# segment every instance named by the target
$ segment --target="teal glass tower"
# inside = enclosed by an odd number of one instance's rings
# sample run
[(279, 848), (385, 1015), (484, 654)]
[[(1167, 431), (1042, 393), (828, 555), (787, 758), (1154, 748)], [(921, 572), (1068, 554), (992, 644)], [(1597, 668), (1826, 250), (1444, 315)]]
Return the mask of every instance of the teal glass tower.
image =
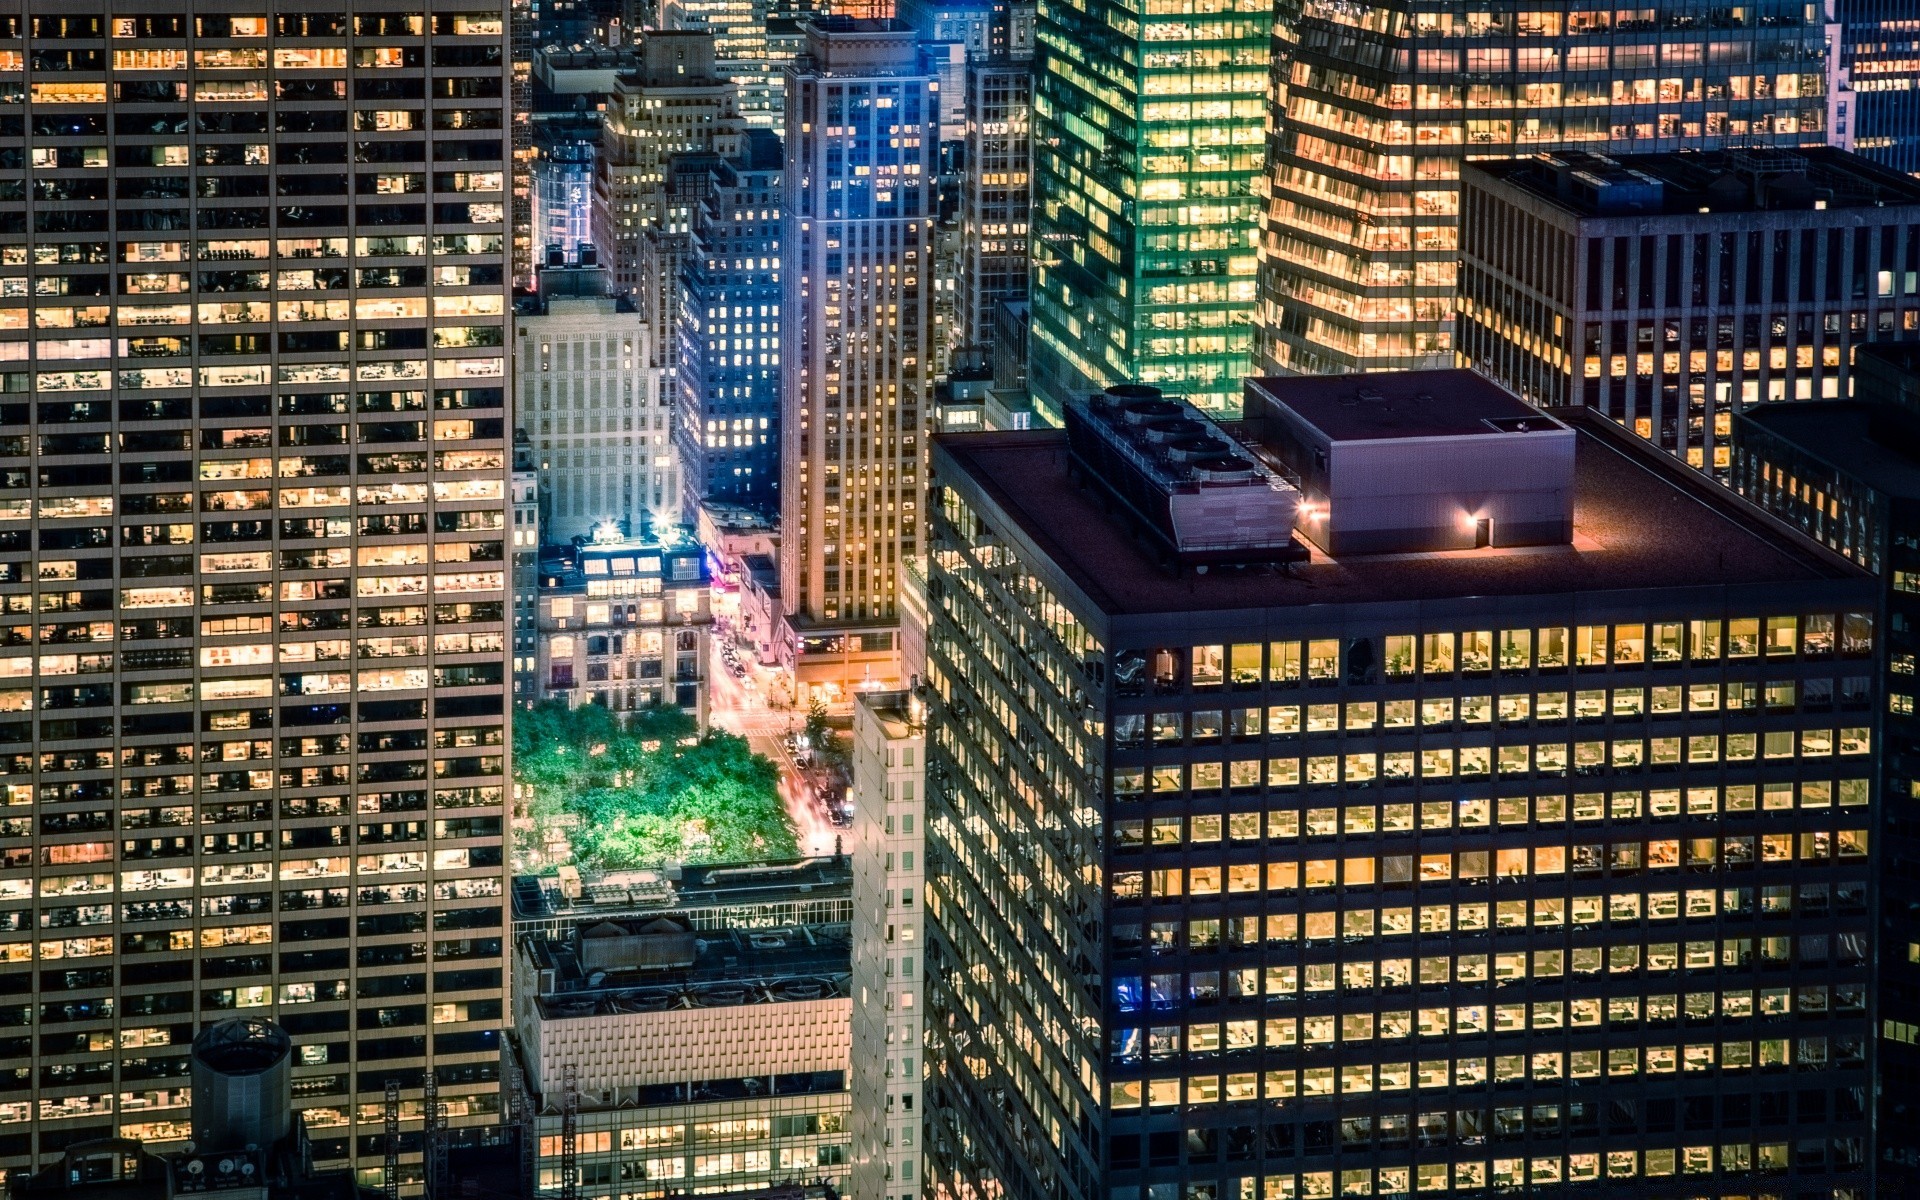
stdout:
[(1267, 0), (1222, 0), (1209, 4), (1060, 0), (1039, 6), (1035, 105), (1031, 375), (1036, 411), (1056, 423), (1065, 399), (1123, 381), (1151, 382), (1213, 411), (1238, 411), (1241, 379), (1250, 365), (1256, 286), (1255, 244), (1258, 214), (1254, 192), (1263, 161), (1263, 127), (1273, 16)]

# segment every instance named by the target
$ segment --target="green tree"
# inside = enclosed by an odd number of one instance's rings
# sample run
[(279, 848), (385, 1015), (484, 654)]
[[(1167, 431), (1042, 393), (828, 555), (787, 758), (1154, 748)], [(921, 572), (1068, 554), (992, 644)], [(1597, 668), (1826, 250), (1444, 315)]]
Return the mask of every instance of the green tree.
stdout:
[(799, 853), (795, 830), (781, 800), (777, 768), (738, 737), (717, 729), (700, 736), (693, 720), (677, 708), (657, 706), (634, 713), (625, 722), (605, 708), (548, 703), (519, 716), (515, 726), (516, 781), (521, 785), (522, 811), (515, 865), (524, 870), (555, 865), (548, 848), (563, 840), (574, 863), (589, 870), (612, 870), (682, 861), (714, 862), (793, 857)]

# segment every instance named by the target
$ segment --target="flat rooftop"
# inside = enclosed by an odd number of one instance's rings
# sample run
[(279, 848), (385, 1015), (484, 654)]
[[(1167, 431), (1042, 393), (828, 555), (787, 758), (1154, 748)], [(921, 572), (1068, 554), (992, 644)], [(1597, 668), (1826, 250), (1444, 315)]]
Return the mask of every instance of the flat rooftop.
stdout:
[(1106, 613), (1119, 616), (1490, 596), (1522, 596), (1700, 586), (1781, 584), (1866, 577), (1843, 560), (1791, 534), (1723, 488), (1585, 410), (1555, 410), (1550, 414), (1576, 431), (1574, 537), (1571, 545), (1361, 556), (1334, 560), (1320, 555), (1284, 574), (1231, 571), (1177, 577), (1162, 569), (1149, 546), (1101, 508), (1097, 496), (1069, 480), (1066, 433), (1054, 430), (940, 435), (933, 441), (937, 475), (968, 474), (994, 503)]
[[(1527, 424), (1544, 429), (1559, 426), (1488, 378), (1470, 370), (1452, 370), (1285, 378), (1281, 403), (1335, 442), (1524, 432)], [(1247, 387), (1264, 393), (1269, 380), (1251, 379)]]
[(679, 868), (633, 870), (581, 876), (578, 896), (569, 896), (559, 876), (515, 876), (511, 890), (515, 920), (592, 917), (650, 910), (677, 910), (851, 895), (852, 873), (850, 861), (844, 857), (823, 857), (765, 863), (686, 866)]
[[(1613, 206), (1604, 197), (1610, 188), (1657, 188), (1661, 195), (1648, 211), (1671, 214), (1725, 213), (1812, 209), (1819, 200), (1830, 210), (1920, 204), (1920, 180), (1881, 166), (1851, 152), (1829, 147), (1807, 147), (1604, 155), (1572, 150), (1512, 160), (1475, 161), (1467, 166), (1526, 190), (1569, 212), (1598, 217), (1633, 215)], [(1572, 174), (1581, 186), (1564, 187), (1555, 164)]]
[(640, 917), (592, 928), (615, 936), (613, 926), (643, 940), (684, 943), (685, 952), (657, 964), (624, 966), (584, 957), (585, 947), (569, 938), (527, 937), (522, 948), (541, 975), (551, 972), (552, 990), (542, 989), (538, 998), (543, 1015), (553, 1019), (700, 1007), (727, 1007), (845, 997), (851, 966), (851, 926), (847, 924), (808, 924), (698, 931), (682, 935), (648, 931), (649, 924), (663, 926), (674, 922)]
[(1904, 499), (1920, 499), (1920, 422), (1890, 407), (1854, 401), (1817, 401), (1804, 403), (1770, 404), (1749, 410), (1735, 420), (1745, 420), (1889, 496)]

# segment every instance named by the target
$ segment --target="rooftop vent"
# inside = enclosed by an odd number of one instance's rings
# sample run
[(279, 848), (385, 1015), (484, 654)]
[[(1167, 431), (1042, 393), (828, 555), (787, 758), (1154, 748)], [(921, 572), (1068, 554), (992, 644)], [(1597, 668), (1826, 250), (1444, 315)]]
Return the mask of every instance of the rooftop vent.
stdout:
[(1123, 385), (1067, 406), (1066, 419), (1071, 459), (1080, 476), (1127, 509), (1175, 566), (1204, 571), (1215, 565), (1279, 564), (1304, 560), (1308, 553), (1292, 536), (1300, 500), (1299, 492), (1248, 453), (1205, 414), (1189, 404), (1143, 385)]

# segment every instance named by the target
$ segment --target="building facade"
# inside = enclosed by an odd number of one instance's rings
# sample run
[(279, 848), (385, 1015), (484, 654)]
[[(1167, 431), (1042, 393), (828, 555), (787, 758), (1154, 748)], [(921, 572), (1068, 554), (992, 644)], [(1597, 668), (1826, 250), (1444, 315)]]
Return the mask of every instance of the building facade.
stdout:
[(556, 700), (575, 706), (592, 702), (619, 713), (659, 705), (674, 705), (691, 714), (705, 730), (709, 699), (707, 672), (712, 615), (705, 549), (690, 540), (623, 539), (608, 530), (581, 544), (541, 548), (535, 675), (538, 700)]
[(1536, 404), (1592, 406), (1690, 464), (1724, 475), (1730, 464), (1730, 424), (1736, 411), (1764, 401), (1826, 399), (1849, 396), (1855, 348), (1876, 339), (1920, 339), (1920, 183), (1842, 151), (1821, 150), (1624, 156), (1557, 154), (1509, 163), (1470, 164), (1463, 173), (1459, 349), (1461, 358)]
[[(674, 873), (623, 872), (566, 883), (551, 877), (515, 879), (515, 1055), (526, 1083), (536, 1189), (553, 1194), (571, 1184), (583, 1198), (654, 1200), (704, 1189), (740, 1194), (777, 1183), (844, 1185), (848, 1169), (849, 969), (850, 874), (844, 859), (819, 859), (728, 867), (687, 866)], [(569, 1107), (575, 1129), (570, 1148), (564, 1132)]]
[(780, 216), (782, 156), (779, 138), (766, 130), (749, 130), (739, 157), (714, 164), (710, 187), (694, 213), (691, 248), (683, 269), (680, 320), (678, 444), (685, 510), (706, 502), (747, 507), (769, 514), (779, 511), (781, 302)]
[(550, 543), (588, 535), (609, 521), (631, 536), (679, 521), (679, 476), (675, 461), (673, 396), (661, 370), (651, 366), (655, 333), (630, 298), (607, 294), (609, 272), (593, 264), (563, 264), (542, 269), (539, 290), (516, 297), (516, 401), (519, 423), (529, 436), (536, 466), (542, 535)]
[(1274, 111), (1267, 154), (1257, 356), (1262, 371), (1311, 374), (1451, 365), (1461, 160), (1581, 149), (1617, 154), (1825, 143), (1830, 62), (1825, 10), (1793, 0), (1771, 0), (1730, 10), (1709, 0), (1681, 0), (1650, 16), (1637, 9), (1605, 11), (1566, 1), (1463, 15), (1438, 0), (1332, 7), (1288, 1), (1274, 28)]
[(1846, 145), (1882, 165), (1907, 173), (1920, 173), (1920, 17), (1899, 0), (1834, 0), (1835, 15), (1841, 27), (1840, 65), (1846, 79), (1851, 122)]
[[(11, 95), (4, 153), (17, 172), (0, 203), (0, 355), (7, 360), (0, 572), (0, 691), (7, 856), (0, 873), (0, 944), (10, 1045), (0, 1108), (0, 1166), (17, 1171), (87, 1140), (119, 1134), (167, 1151), (189, 1137), (189, 1044), (196, 1027), (236, 1013), (276, 1020), (294, 1040), (293, 1093), (320, 1162), (380, 1174), (383, 1089), (401, 1086), (403, 1131), (418, 1135), (423, 1085), (432, 1077), (456, 1127), (496, 1121), (501, 959), (507, 487), (504, 324), (508, 293), (506, 5), (357, 2), (350, 12), (198, 0), (192, 3), (70, 4), (0, 17)], [(419, 1178), (412, 1148), (400, 1182)]]
[(782, 248), (784, 331), (780, 589), (789, 627), (784, 659), (798, 677), (801, 692), (837, 702), (856, 684), (898, 684), (896, 571), (920, 544), (925, 419), (931, 398), (933, 206), (938, 111), (931, 77), (919, 71), (914, 34), (900, 23), (833, 17), (808, 25), (809, 51), (788, 73)]
[(513, 697), (516, 704), (531, 705), (538, 696), (536, 642), (538, 622), (539, 549), (541, 545), (537, 462), (531, 441), (522, 430), (515, 430), (510, 488), (512, 513), (510, 596), (512, 643)]
[[(596, 161), (595, 238), (602, 257), (613, 273), (615, 290), (635, 296), (643, 316), (657, 324), (662, 313), (673, 311), (678, 302), (677, 274), (665, 280), (649, 268), (658, 264), (651, 240), (663, 231), (668, 162), (672, 155), (703, 152), (733, 153), (741, 126), (735, 85), (716, 71), (714, 37), (711, 31), (658, 31), (645, 34), (640, 42), (641, 70), (618, 76), (608, 105), (600, 152)], [(674, 346), (655, 345), (651, 365), (665, 366)]]
[(957, 343), (981, 351), (994, 345), (998, 305), (1026, 301), (1029, 269), (1028, 247), (1032, 152), (1031, 129), (1033, 73), (1032, 59), (969, 59), (965, 91), (965, 141), (959, 212), (962, 258), (957, 285)]
[(857, 1200), (915, 1200), (921, 1194), (924, 1108), (922, 1098), (925, 992), (921, 979), (925, 942), (924, 712), (921, 703), (907, 692), (865, 692), (856, 701), (853, 733), (854, 757), (852, 1048), (851, 1195)]
[[(935, 439), (928, 589), (928, 1180), (933, 1195), (1268, 1197), (1551, 1194), (1580, 1185), (1650, 1196), (1867, 1195), (1869, 1009), (1877, 584), (1593, 415), (1545, 416), (1461, 372), (1404, 376), (1405, 403), (1352, 390), (1294, 393), (1285, 379), (1251, 381), (1244, 442), (1190, 460), (1146, 449), (1160, 432), (1134, 420), (1206, 423), (1140, 388), (1083, 410), (1080, 429)], [(1381, 546), (1445, 542), (1493, 512), (1487, 545), (1440, 555), (1322, 553), (1312, 537), (1323, 517), (1370, 527)], [(1394, 497), (1411, 464), (1449, 462), (1429, 497)], [(1304, 525), (1234, 521), (1244, 505), (1296, 504)], [(1299, 473), (1305, 495), (1264, 479), (1265, 461)], [(1121, 494), (1134, 498), (1132, 523), (1110, 516)]]
[(1033, 92), (1030, 374), (1037, 409), (1056, 422), (1068, 400), (1129, 379), (1181, 390), (1209, 409), (1232, 409), (1251, 360), (1259, 212), (1254, 192), (1262, 164), (1268, 71), (1277, 14), (1264, 0), (1242, 0), (1193, 12), (1177, 7), (1145, 11), (1102, 0), (1047, 5), (1039, 14)]
[[(1732, 484), (1743, 496), (1878, 575), (1883, 589), (1881, 668), (1886, 700), (1879, 756), (1883, 796), (1910, 797), (1920, 776), (1920, 723), (1914, 713), (1915, 661), (1920, 652), (1920, 351), (1911, 346), (1864, 347), (1856, 360), (1856, 400), (1835, 403), (1766, 405), (1735, 417)], [(1920, 944), (1909, 916), (1920, 903), (1914, 868), (1920, 861), (1920, 842), (1890, 803), (1883, 812), (1875, 849), (1880, 865), (1876, 1078), (1878, 1082), (1877, 1163), (1879, 1195), (1898, 1195), (1920, 1186), (1920, 1109), (1904, 1084), (1920, 1063)]]

